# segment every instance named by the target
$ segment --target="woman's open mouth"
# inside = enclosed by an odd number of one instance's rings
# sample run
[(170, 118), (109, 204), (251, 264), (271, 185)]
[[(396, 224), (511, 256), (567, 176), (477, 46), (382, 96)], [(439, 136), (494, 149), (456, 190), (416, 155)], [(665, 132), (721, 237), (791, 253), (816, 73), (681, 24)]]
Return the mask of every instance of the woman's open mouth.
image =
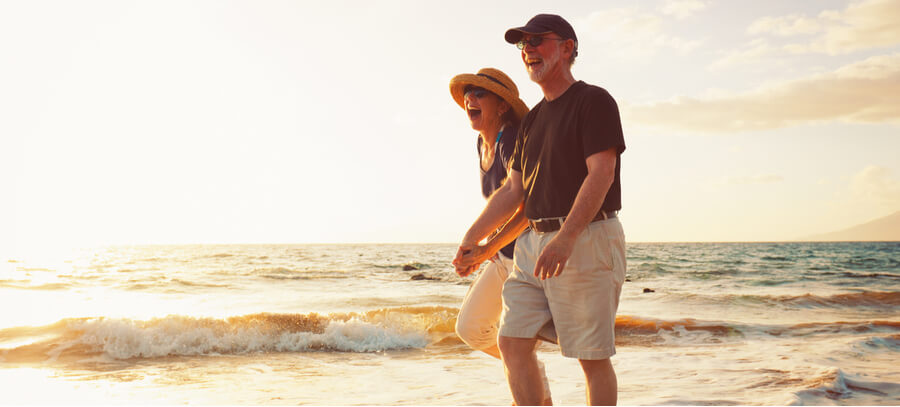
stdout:
[(471, 107), (466, 110), (471, 121), (473, 121), (481, 117), (481, 110), (477, 108)]

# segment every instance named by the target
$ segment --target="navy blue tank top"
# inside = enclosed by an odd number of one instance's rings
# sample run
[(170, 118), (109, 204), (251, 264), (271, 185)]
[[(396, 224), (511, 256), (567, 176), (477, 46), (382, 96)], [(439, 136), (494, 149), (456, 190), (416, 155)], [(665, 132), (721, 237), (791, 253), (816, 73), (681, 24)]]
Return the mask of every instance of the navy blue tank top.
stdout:
[[(481, 149), (482, 141), (480, 136), (477, 140), (476, 147), (479, 156), (479, 165), (482, 187), (482, 192), (485, 198), (489, 198), (494, 191), (500, 188), (507, 175), (507, 168), (515, 147), (518, 131), (518, 127), (514, 125), (507, 125), (500, 134), (495, 145), (495, 150), (493, 163), (487, 171), (481, 165)], [(501, 249), (500, 252), (509, 258), (513, 257), (515, 241)]]

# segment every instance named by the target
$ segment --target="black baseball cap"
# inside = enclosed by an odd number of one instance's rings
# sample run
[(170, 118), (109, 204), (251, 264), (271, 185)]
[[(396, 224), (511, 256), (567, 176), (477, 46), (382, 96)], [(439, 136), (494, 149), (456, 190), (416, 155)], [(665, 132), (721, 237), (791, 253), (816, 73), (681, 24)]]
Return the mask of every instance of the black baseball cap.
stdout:
[(576, 43), (576, 49), (578, 40), (573, 28), (567, 21), (558, 15), (550, 14), (538, 14), (529, 20), (525, 26), (510, 29), (505, 32), (505, 40), (511, 44), (515, 44), (519, 42), (525, 34), (543, 34), (553, 32), (565, 39), (573, 39)]

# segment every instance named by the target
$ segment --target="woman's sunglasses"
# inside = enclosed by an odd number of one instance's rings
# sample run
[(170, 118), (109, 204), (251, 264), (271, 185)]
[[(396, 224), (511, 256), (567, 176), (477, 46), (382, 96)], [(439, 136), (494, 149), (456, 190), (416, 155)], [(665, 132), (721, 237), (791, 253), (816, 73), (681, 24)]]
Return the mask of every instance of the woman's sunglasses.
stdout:
[(482, 88), (474, 87), (467, 89), (466, 90), (464, 94), (464, 98), (468, 98), (470, 94), (474, 96), (475, 98), (480, 99), (490, 93), (490, 92)]
[(536, 37), (532, 37), (527, 40), (523, 39), (517, 42), (516, 45), (518, 49), (523, 50), (527, 45), (531, 45), (533, 47), (537, 47), (541, 45), (544, 40), (549, 40), (566, 41), (566, 39), (558, 38), (549, 38), (537, 36)]

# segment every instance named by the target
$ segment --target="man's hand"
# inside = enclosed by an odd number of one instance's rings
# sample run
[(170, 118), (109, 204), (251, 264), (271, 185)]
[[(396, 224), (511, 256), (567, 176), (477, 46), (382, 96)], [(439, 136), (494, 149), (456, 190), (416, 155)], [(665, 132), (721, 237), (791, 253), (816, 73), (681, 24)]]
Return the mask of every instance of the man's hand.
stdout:
[(466, 277), (476, 270), (477, 270), (481, 263), (473, 264), (472, 265), (471, 258), (465, 257), (470, 254), (479, 246), (476, 244), (467, 244), (463, 243), (459, 248), (455, 257), (452, 262), (455, 267), (456, 273), (461, 277)]
[(607, 193), (614, 180), (617, 152), (616, 148), (609, 149), (590, 155), (586, 160), (588, 174), (581, 186), (570, 211), (559, 231), (543, 249), (536, 263), (534, 275), (544, 280), (561, 274), (572, 252), (579, 234), (591, 223), (593, 218), (601, 208)]
[(574, 248), (575, 239), (567, 238), (558, 233), (544, 248), (539, 256), (535, 266), (534, 276), (544, 280), (561, 275), (570, 256)]
[(468, 268), (474, 266), (476, 270), (481, 264), (490, 259), (496, 254), (496, 251), (489, 248), (489, 246), (476, 245), (467, 248), (470, 250), (462, 256), (457, 263), (455, 263), (458, 268)]

